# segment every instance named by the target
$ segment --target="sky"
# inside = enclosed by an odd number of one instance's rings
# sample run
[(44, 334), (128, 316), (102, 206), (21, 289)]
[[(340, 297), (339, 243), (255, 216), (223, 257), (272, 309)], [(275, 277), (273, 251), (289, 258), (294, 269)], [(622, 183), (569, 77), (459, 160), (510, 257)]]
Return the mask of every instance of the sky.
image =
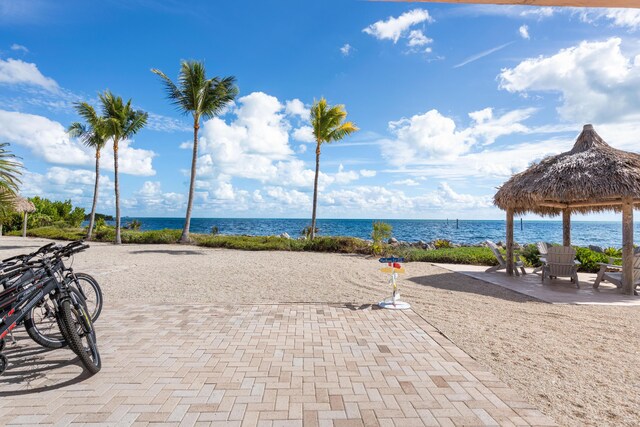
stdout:
[[(222, 115), (202, 123), (194, 217), (309, 217), (311, 211), (316, 146), (309, 125), (309, 107), (322, 96), (332, 104), (343, 104), (360, 131), (342, 141), (322, 146), (318, 216), (328, 218), (502, 219), (504, 215), (491, 202), (497, 187), (533, 162), (569, 149), (585, 123), (591, 123), (610, 146), (640, 152), (640, 9), (603, 9), (370, 2), (349, 0), (300, 1), (292, 0), (215, 2), (166, 0), (119, 0), (87, 1), (0, 0), (0, 142), (8, 142), (25, 165), (21, 194), (71, 201), (90, 210), (95, 172), (94, 153), (64, 131), (78, 119), (73, 104), (82, 100), (97, 105), (98, 93), (108, 89), (149, 113), (149, 125), (119, 148), (122, 216), (181, 217), (186, 210), (192, 145), (192, 120), (171, 106), (152, 67), (176, 79), (181, 60), (202, 60), (210, 76), (236, 76), (240, 94)], [(112, 152), (107, 146), (101, 158), (99, 212), (114, 213)], [(586, 216), (577, 219), (620, 219), (614, 213)]]

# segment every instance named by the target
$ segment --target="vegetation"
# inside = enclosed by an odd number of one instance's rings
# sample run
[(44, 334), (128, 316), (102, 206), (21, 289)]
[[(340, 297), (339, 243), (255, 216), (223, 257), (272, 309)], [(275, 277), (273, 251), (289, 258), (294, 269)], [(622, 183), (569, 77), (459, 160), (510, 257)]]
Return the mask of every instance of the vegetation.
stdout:
[(609, 263), (609, 258), (606, 254), (593, 251), (587, 248), (579, 247), (575, 247), (576, 251), (576, 258), (581, 264), (578, 269), (578, 271), (596, 273), (599, 271), (600, 267), (598, 263)]
[(238, 90), (235, 84), (235, 77), (231, 76), (222, 78), (218, 77), (207, 78), (204, 63), (195, 61), (182, 61), (177, 85), (173, 82), (161, 71), (157, 69), (150, 70), (162, 79), (169, 100), (184, 114), (191, 114), (193, 118), (193, 150), (190, 183), (188, 201), (184, 227), (179, 241), (185, 243), (189, 241), (189, 232), (196, 178), (196, 165), (198, 153), (198, 133), (201, 118), (210, 119), (220, 114), (228, 104), (232, 102), (238, 94)]
[(107, 141), (107, 136), (105, 122), (105, 118), (99, 117), (94, 108), (86, 102), (79, 102), (74, 105), (76, 110), (86, 123), (75, 122), (70, 125), (68, 129), (70, 136), (79, 138), (86, 146), (95, 150), (95, 180), (92, 207), (89, 217), (89, 224), (86, 238), (90, 241), (94, 225), (97, 201), (98, 197), (100, 170), (100, 154)]
[[(111, 215), (104, 214), (98, 213), (96, 211), (95, 216), (96, 221), (100, 220), (101, 219), (104, 221), (114, 221), (115, 218)], [(90, 219), (90, 215), (85, 215), (85, 221), (89, 220)]]
[(435, 248), (438, 249), (452, 248), (452, 242), (448, 240), (444, 239), (438, 239), (433, 242)]
[(125, 225), (125, 229), (132, 230), (140, 230), (142, 223), (138, 220), (134, 219)]
[(114, 158), (114, 175), (116, 218), (115, 233), (114, 240), (116, 244), (122, 243), (121, 236), (120, 211), (118, 153), (119, 143), (124, 140), (129, 139), (144, 127), (147, 122), (148, 114), (140, 110), (134, 110), (131, 105), (132, 102), (130, 98), (125, 104), (121, 97), (113, 95), (109, 90), (99, 95), (102, 106), (104, 122), (104, 138), (112, 140), (113, 144)]
[(384, 249), (385, 241), (391, 237), (392, 233), (392, 226), (389, 224), (381, 221), (377, 221), (373, 223), (373, 230), (371, 235), (373, 242), (372, 246), (372, 250), (374, 255), (379, 255), (383, 253)]
[(3, 216), (9, 215), (13, 209), (13, 203), (17, 193), (19, 184), (21, 183), (20, 178), (23, 167), (16, 156), (8, 150), (9, 143), (0, 143), (0, 214)]
[(415, 261), (441, 263), (463, 264), (476, 265), (496, 265), (497, 261), (489, 248), (483, 247), (459, 247), (455, 248), (447, 248), (432, 250), (427, 250), (415, 248), (407, 248), (402, 250), (397, 253), (408, 261)]
[(313, 134), (317, 144), (316, 151), (316, 161), (312, 217), (310, 240), (315, 237), (317, 203), (319, 164), (322, 144), (341, 140), (347, 136), (359, 130), (352, 122), (345, 122), (347, 114), (344, 105), (329, 106), (325, 98), (321, 98), (320, 101), (315, 102), (311, 109), (310, 118)]
[[(312, 230), (311, 226), (307, 226), (303, 228), (301, 232), (301, 236), (305, 237), (306, 239), (310, 239), (312, 234), (311, 231)], [(319, 228), (317, 227), (315, 227), (314, 232), (313, 234), (315, 235), (319, 232)]]

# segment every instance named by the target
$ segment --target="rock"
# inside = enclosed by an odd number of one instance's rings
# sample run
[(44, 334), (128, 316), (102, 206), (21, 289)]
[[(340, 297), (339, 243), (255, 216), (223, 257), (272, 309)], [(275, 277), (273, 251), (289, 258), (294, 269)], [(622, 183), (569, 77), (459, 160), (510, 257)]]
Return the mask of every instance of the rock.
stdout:
[(430, 250), (435, 250), (436, 248), (434, 244), (432, 243), (428, 243), (425, 248), (425, 249)]
[(285, 232), (281, 234), (280, 235), (279, 237), (287, 239), (291, 239), (290, 235), (287, 233)]
[(398, 242), (398, 240), (396, 238), (392, 237), (388, 240), (389, 245), (390, 244), (397, 244)]
[(420, 240), (416, 242), (415, 246), (422, 247), (423, 247), (427, 244), (424, 241)]

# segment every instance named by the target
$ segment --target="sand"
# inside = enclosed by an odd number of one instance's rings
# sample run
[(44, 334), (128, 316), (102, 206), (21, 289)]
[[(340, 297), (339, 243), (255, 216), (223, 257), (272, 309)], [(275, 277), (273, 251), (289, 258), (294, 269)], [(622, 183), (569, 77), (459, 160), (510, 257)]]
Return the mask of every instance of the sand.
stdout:
[[(640, 426), (640, 307), (557, 305), (543, 303), (517, 293), (424, 263), (410, 263), (400, 282), (403, 298), (411, 303), (414, 310), (475, 359), (492, 370), (495, 374), (560, 424), (570, 426)], [(109, 307), (122, 302), (143, 301), (150, 303), (192, 302), (234, 304), (285, 302), (336, 302), (360, 305), (373, 303), (390, 294), (390, 289), (376, 259), (357, 255), (281, 252), (251, 252), (172, 245), (116, 245), (94, 243), (90, 250), (75, 257), (73, 267), (77, 270), (93, 274), (104, 288), (106, 316)], [(0, 258), (31, 250), (43, 244), (45, 240), (2, 237), (0, 241)]]

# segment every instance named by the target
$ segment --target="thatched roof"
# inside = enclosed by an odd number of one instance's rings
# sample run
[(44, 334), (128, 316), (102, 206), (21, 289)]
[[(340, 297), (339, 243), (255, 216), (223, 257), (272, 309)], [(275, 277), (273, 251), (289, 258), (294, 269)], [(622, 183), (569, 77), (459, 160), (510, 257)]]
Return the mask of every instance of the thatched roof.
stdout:
[(36, 211), (35, 205), (28, 200), (20, 196), (16, 195), (13, 202), (13, 207), (16, 212), (22, 213), (26, 212), (31, 213)]
[(636, 206), (640, 205), (640, 155), (612, 148), (595, 131), (592, 125), (586, 124), (577, 139), (575, 145), (570, 151), (546, 158), (534, 164), (524, 171), (511, 177), (498, 191), (494, 197), (494, 204), (504, 210), (512, 208), (515, 214), (530, 212), (546, 215), (556, 215), (568, 206), (572, 211), (584, 213), (607, 210), (619, 210), (622, 198), (631, 197), (635, 200)]

